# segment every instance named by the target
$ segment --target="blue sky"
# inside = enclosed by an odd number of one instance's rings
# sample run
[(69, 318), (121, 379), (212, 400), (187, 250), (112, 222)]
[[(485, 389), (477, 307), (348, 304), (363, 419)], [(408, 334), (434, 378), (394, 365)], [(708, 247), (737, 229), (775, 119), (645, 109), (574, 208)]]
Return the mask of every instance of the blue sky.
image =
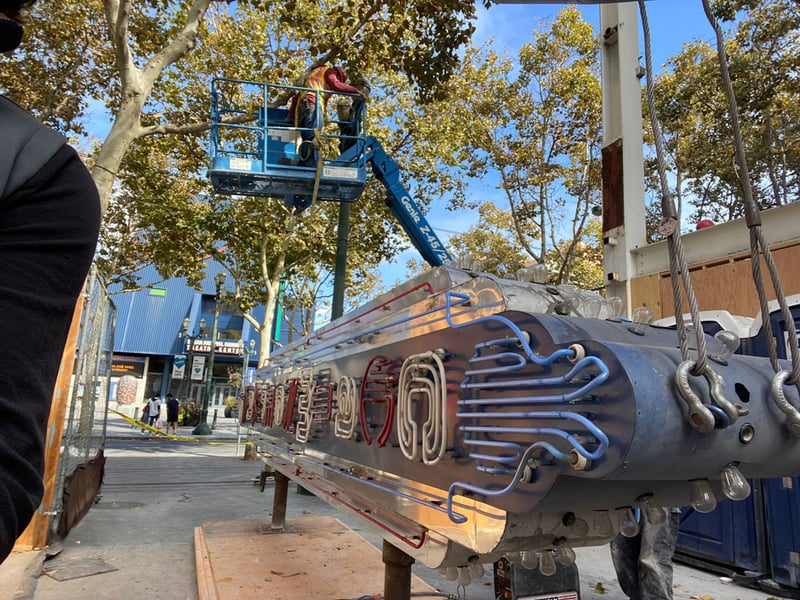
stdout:
[[(654, 74), (660, 73), (668, 59), (680, 52), (684, 44), (700, 39), (714, 45), (714, 35), (704, 13), (701, 0), (653, 0), (647, 3), (647, 14), (651, 32), (651, 41)], [(534, 30), (547, 30), (549, 22), (568, 4), (509, 4), (493, 5), (488, 10), (479, 5), (477, 27), (472, 41), (477, 45), (490, 41), (495, 50), (502, 52), (505, 48), (513, 58), (521, 46), (532, 39)], [(445, 211), (443, 203), (431, 205), (428, 215), (429, 222), (445, 244), (452, 232), (463, 232), (475, 223), (475, 213), (465, 211), (457, 212)], [(405, 264), (411, 258), (419, 258), (418, 253), (412, 248), (380, 268), (385, 285), (389, 285), (404, 278), (406, 271)], [(491, 186), (476, 186), (469, 191), (473, 199), (490, 200), (501, 206), (505, 205), (504, 196)], [(582, 11), (585, 19), (599, 32), (600, 10), (598, 6), (582, 6)], [(640, 53), (644, 53), (640, 26)]]
[[(671, 56), (679, 52), (683, 44), (698, 38), (711, 42), (713, 38), (713, 33), (703, 11), (701, 0), (653, 0), (646, 3), (647, 12), (651, 30), (651, 40), (653, 48), (654, 70), (658, 73), (662, 64)], [(541, 24), (541, 20), (551, 19), (569, 3), (561, 4), (510, 4), (494, 5), (488, 10), (480, 6), (476, 33), (473, 39), (479, 43), (487, 39), (493, 39), (496, 48), (507, 48), (512, 52), (531, 39), (533, 30), (537, 28), (542, 29), (547, 23)], [(599, 6), (583, 6), (581, 10), (586, 20), (599, 30)]]

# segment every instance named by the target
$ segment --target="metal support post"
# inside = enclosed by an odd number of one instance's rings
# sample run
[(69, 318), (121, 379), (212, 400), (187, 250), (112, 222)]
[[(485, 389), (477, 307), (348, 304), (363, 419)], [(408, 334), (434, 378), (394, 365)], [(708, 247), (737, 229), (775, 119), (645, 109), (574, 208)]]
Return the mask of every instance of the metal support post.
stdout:
[(411, 594), (411, 566), (415, 563), (414, 559), (385, 540), (384, 539), (382, 550), (382, 559), (385, 565), (384, 594), (384, 600), (410, 600)]
[(201, 318), (199, 322), (199, 331), (193, 329), (190, 335), (189, 328), (191, 324), (191, 320), (187, 316), (182, 323), (182, 329), (178, 334), (178, 338), (187, 340), (183, 344), (182, 351), (188, 351), (187, 361), (184, 367), (184, 375), (180, 383), (179, 389), (177, 393), (177, 399), (180, 401), (185, 401), (184, 393), (186, 388), (186, 382), (190, 377), (193, 366), (195, 342), (198, 337), (204, 336), (205, 332), (205, 319)]
[(632, 312), (630, 281), (636, 277), (637, 266), (634, 251), (646, 245), (644, 193), (643, 143), (641, 100), (641, 69), (639, 64), (638, 11), (635, 1), (623, 3), (603, 4), (600, 9), (603, 116), (603, 225), (605, 282), (609, 296), (618, 296), (624, 300), (628, 316)]
[(243, 358), (240, 386), (236, 393), (240, 395), (240, 400), (243, 401), (246, 389), (246, 379), (251, 355), (254, 353), (255, 345), (255, 340), (253, 339), (249, 340), (249, 343), (245, 343), (244, 339), (239, 339), (238, 344), (239, 352), (242, 354)]
[(332, 302), (331, 319), (335, 319), (343, 315), (344, 309), (344, 301), (346, 278), (348, 243), (350, 223), (351, 206), (349, 202), (341, 202), (339, 208), (339, 214), (334, 277), (334, 286)]
[(264, 492), (266, 486), (266, 482), (269, 477), (274, 477), (273, 470), (269, 466), (265, 465), (262, 470), (259, 477), (259, 484), (260, 492)]
[(287, 502), (288, 496), (288, 488), (289, 478), (279, 471), (275, 470), (274, 475), (275, 484), (274, 489), (273, 505), (271, 530), (283, 530), (285, 527)]
[(226, 277), (224, 272), (220, 271), (215, 277), (216, 294), (214, 308), (214, 314), (212, 326), (211, 342), (209, 352), (209, 363), (206, 370), (206, 377), (200, 421), (192, 432), (193, 435), (210, 435), (212, 431), (207, 422), (208, 416), (208, 406), (212, 392), (215, 349), (217, 337), (220, 302), (220, 295), (221, 289), (224, 284)]

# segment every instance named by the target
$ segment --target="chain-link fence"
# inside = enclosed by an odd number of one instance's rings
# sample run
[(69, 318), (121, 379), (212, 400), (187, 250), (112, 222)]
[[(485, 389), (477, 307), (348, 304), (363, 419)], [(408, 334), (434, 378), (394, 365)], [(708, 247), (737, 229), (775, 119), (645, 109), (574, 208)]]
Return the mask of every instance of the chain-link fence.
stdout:
[(88, 509), (102, 482), (110, 378), (113, 353), (113, 340), (116, 309), (102, 281), (93, 268), (87, 281), (71, 389), (67, 404), (52, 510), (54, 515), (50, 522), (50, 531), (63, 537)]

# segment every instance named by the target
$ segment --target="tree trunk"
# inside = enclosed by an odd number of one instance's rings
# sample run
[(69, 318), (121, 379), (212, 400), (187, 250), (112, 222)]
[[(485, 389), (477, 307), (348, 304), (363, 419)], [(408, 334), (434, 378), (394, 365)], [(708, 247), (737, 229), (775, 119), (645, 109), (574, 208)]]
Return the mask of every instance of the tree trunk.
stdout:
[(141, 107), (130, 106), (122, 107), (109, 133), (101, 147), (91, 174), (99, 191), (102, 213), (108, 208), (114, 185), (122, 161), (132, 142), (141, 135), (141, 128), (137, 125)]

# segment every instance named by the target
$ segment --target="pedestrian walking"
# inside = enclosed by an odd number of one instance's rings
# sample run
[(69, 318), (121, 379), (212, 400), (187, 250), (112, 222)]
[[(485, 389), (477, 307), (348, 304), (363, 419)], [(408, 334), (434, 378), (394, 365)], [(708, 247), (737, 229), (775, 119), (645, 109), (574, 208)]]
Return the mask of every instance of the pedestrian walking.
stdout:
[(178, 400), (170, 393), (168, 393), (166, 398), (167, 424), (166, 431), (168, 435), (171, 429), (177, 436), (177, 425), (180, 405)]
[(160, 411), (162, 403), (160, 395), (156, 394), (148, 403), (148, 419), (147, 424), (152, 427), (157, 423), (160, 417)]

